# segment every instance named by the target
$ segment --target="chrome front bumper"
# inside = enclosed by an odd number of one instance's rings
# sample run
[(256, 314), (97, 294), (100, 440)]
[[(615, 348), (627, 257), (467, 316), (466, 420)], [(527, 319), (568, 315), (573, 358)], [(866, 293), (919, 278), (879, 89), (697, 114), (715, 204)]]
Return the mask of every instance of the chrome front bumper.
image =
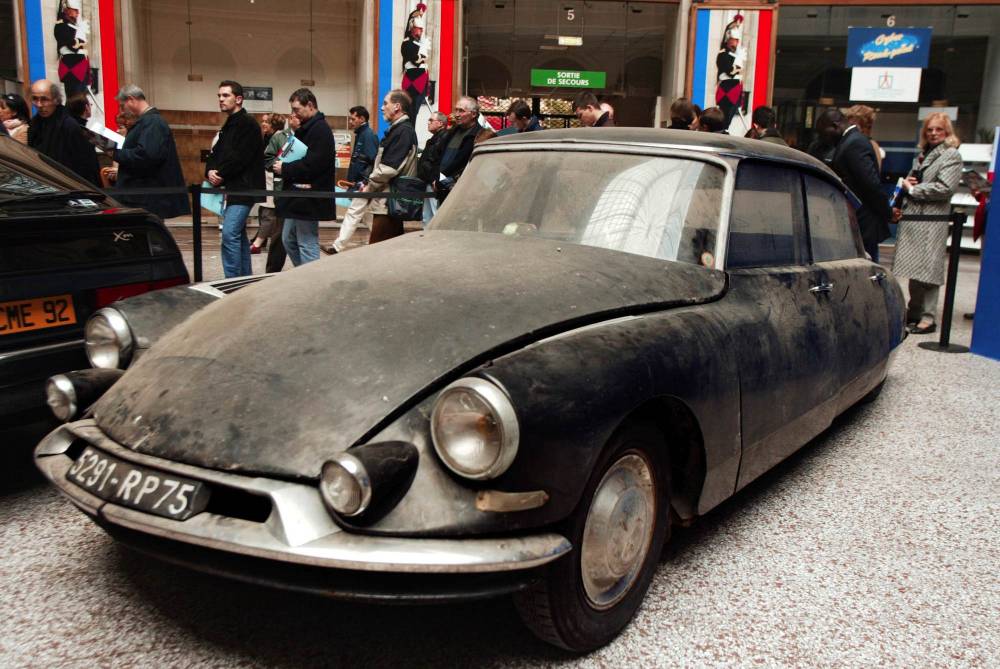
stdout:
[[(315, 485), (244, 476), (186, 465), (130, 451), (108, 438), (89, 418), (61, 426), (45, 437), (35, 450), (35, 463), (44, 475), (81, 510), (102, 522), (155, 536), (232, 553), (303, 565), (386, 573), (492, 573), (531, 569), (557, 559), (572, 549), (565, 537), (551, 532), (522, 537), (451, 539), (372, 536), (346, 532), (333, 522)], [(92, 495), (66, 479), (66, 473), (74, 461), (65, 453), (78, 438), (113, 456), (140, 465), (270, 498), (272, 511), (264, 523), (203, 512), (181, 522), (114, 505)]]

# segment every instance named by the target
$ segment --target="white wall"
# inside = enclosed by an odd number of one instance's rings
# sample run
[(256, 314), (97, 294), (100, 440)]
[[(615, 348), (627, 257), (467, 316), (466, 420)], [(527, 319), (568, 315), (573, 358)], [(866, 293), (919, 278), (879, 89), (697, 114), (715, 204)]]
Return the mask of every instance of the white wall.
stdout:
[[(357, 80), (362, 53), (360, 33), (364, 17), (363, 0), (315, 0), (313, 4), (313, 59), (311, 75), (309, 64), (309, 3), (277, 0), (191, 0), (191, 51), (188, 46), (187, 5), (186, 0), (129, 0), (135, 13), (136, 45), (143, 55), (127, 54), (125, 69), (134, 68), (129, 79), (143, 87), (151, 101), (159, 108), (194, 111), (218, 111), (216, 96), (218, 82), (228, 78), (247, 86), (271, 86), (274, 90), (274, 111), (288, 112), (288, 96), (301, 85), (301, 79), (315, 79), (316, 85), (310, 87), (317, 96), (321, 110), (342, 116), (352, 104), (370, 104)], [(189, 69), (203, 78), (200, 82), (188, 81)]]

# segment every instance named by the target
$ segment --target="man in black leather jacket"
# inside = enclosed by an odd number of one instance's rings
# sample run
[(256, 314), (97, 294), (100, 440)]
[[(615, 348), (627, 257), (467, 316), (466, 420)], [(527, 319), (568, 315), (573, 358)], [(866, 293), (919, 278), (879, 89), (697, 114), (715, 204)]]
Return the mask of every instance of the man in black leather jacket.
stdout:
[[(208, 158), (206, 166), (206, 178), (212, 186), (229, 190), (263, 190), (265, 183), (262, 133), (258, 122), (243, 109), (243, 88), (238, 82), (226, 80), (220, 83), (218, 93), (220, 111), (228, 115)], [(250, 242), (246, 234), (246, 222), (254, 203), (265, 201), (263, 196), (253, 196), (227, 195), (223, 212), (221, 252), (224, 273), (227, 278), (252, 274)]]

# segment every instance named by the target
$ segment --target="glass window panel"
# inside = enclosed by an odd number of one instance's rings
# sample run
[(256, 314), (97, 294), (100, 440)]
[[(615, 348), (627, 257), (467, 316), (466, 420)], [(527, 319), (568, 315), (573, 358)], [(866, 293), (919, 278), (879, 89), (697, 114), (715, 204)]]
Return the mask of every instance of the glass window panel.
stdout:
[(713, 266), (725, 175), (722, 168), (698, 161), (623, 154), (539, 151), (484, 154), (474, 159), (430, 226), (434, 230), (458, 230), (515, 235), (529, 235), (626, 252), (650, 257)]
[(852, 227), (849, 206), (843, 194), (823, 180), (807, 175), (805, 179), (806, 191), (806, 203), (808, 215), (810, 240), (814, 262), (820, 262), (861, 257), (858, 240)]
[(727, 261), (728, 268), (760, 267), (804, 264), (803, 211), (800, 176), (796, 170), (770, 165), (744, 162), (740, 165), (732, 206)]

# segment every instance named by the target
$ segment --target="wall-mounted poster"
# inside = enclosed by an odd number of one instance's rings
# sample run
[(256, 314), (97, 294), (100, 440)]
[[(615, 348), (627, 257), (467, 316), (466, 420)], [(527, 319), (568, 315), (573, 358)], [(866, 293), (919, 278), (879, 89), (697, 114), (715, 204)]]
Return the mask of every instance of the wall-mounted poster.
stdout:
[[(456, 0), (378, 0), (378, 80), (379, 102), (392, 88), (401, 88), (409, 94), (413, 102), (411, 117), (422, 143), (427, 135), (426, 122), (432, 112), (439, 111), (447, 114), (451, 111), (455, 29)], [(376, 110), (372, 110), (372, 126), (382, 131), (385, 124)]]
[(725, 123), (731, 134), (744, 134), (749, 128), (749, 116), (757, 106), (769, 104), (772, 84), (772, 65), (774, 9), (715, 8), (693, 10), (690, 63), (692, 67), (688, 91), (690, 99), (702, 108), (719, 107), (725, 115)]
[(67, 98), (77, 94), (86, 94), (91, 100), (93, 117), (98, 122), (114, 118), (118, 107), (114, 97), (118, 90), (117, 49), (115, 38), (115, 0), (23, 0), (25, 23), (22, 35), (27, 51), (26, 71), (22, 76), (29, 81), (47, 79), (62, 83)]

